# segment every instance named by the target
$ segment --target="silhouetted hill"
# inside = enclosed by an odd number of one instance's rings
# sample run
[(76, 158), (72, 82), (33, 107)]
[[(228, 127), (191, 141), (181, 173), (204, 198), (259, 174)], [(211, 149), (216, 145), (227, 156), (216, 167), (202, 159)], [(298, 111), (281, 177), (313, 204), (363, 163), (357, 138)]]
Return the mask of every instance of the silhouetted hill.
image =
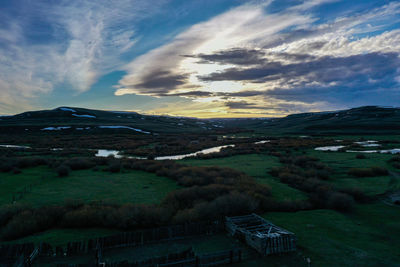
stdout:
[(30, 111), (15, 115), (0, 118), (0, 130), (9, 132), (16, 131), (39, 131), (48, 131), (52, 128), (56, 131), (86, 130), (109, 131), (132, 131), (140, 134), (153, 133), (208, 132), (219, 127), (214, 123), (192, 118), (187, 118), (163, 116), (142, 115), (135, 112), (111, 111), (96, 110), (72, 107), (60, 107), (52, 110)]
[(170, 133), (221, 133), (240, 130), (274, 135), (279, 134), (302, 134), (306, 135), (347, 134), (398, 134), (400, 130), (400, 108), (368, 106), (345, 110), (324, 112), (293, 114), (283, 118), (270, 119), (266, 118), (228, 119), (214, 119), (204, 120), (192, 118), (144, 115), (134, 112), (112, 111), (95, 110), (80, 108), (62, 107), (51, 110), (33, 111), (6, 117), (0, 117), (0, 130), (9, 132), (16, 131), (70, 131), (74, 130), (119, 131), (133, 131), (139, 134)]
[(400, 108), (395, 108), (372, 106), (363, 106), (365, 107), (354, 108), (346, 110), (326, 112), (308, 113), (295, 114), (282, 118), (261, 122), (253, 128), (258, 131), (262, 131), (292, 134), (374, 134), (387, 133), (398, 134), (400, 129)]

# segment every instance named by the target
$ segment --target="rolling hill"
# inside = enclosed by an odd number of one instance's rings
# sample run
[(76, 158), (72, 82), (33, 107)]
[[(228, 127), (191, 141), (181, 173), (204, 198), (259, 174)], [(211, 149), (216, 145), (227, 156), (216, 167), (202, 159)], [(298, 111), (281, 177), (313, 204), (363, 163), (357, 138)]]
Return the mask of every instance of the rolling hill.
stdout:
[(294, 114), (281, 118), (215, 119), (202, 119), (178, 117), (143, 115), (135, 112), (113, 111), (94, 110), (81, 108), (61, 107), (51, 110), (33, 111), (0, 118), (0, 131), (4, 133), (11, 132), (38, 131), (73, 131), (78, 130), (89, 131), (128, 131), (140, 134), (181, 133), (226, 133), (238, 131), (246, 131), (271, 135), (292, 134), (321, 135), (344, 134), (397, 134), (400, 129), (400, 108), (368, 106), (345, 110), (324, 112)]
[(163, 116), (142, 115), (134, 112), (96, 110), (71, 107), (61, 107), (51, 110), (31, 111), (11, 116), (0, 117), (0, 131), (6, 132), (43, 131), (71, 131), (75, 130), (90, 131), (125, 131), (136, 132), (140, 134), (172, 133), (187, 132), (207, 132), (220, 127), (218, 124), (193, 118), (187, 118)]
[(316, 135), (349, 134), (355, 135), (362, 134), (398, 134), (400, 129), (400, 108), (369, 106), (365, 106), (346, 110), (323, 112), (307, 113), (293, 114), (285, 117), (266, 120), (256, 119), (225, 121), (225, 126), (251, 129), (256, 132), (270, 135), (291, 134)]

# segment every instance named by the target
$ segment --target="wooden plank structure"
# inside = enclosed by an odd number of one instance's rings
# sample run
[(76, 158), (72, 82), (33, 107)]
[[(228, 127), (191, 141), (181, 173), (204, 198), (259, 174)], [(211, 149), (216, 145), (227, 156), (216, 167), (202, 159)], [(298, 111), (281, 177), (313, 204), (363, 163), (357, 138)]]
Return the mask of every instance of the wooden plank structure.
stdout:
[(296, 250), (296, 238), (295, 234), (290, 232), (275, 225), (261, 217), (253, 213), (253, 214), (242, 216), (226, 217), (226, 230), (232, 235), (245, 242), (250, 246), (257, 250), (261, 254), (265, 256), (266, 255), (290, 252)]

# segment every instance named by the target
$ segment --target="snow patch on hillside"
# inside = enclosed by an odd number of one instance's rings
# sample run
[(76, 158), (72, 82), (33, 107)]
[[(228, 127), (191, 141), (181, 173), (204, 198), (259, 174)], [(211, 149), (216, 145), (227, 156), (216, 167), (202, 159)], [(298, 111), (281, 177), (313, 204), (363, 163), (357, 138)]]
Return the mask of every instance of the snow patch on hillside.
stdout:
[(76, 114), (72, 114), (72, 116), (83, 118), (96, 118), (96, 116), (88, 115), (82, 115)]
[(62, 107), (63, 108), (58, 108), (63, 111), (76, 112), (75, 110), (70, 108), (66, 108)]
[(126, 126), (99, 126), (99, 128), (106, 129), (127, 129), (132, 130), (146, 134), (150, 134), (151, 133), (140, 129), (139, 129)]
[(72, 127), (66, 126), (61, 126), (59, 127), (47, 127), (40, 130), (45, 131), (57, 131), (62, 130), (69, 129)]

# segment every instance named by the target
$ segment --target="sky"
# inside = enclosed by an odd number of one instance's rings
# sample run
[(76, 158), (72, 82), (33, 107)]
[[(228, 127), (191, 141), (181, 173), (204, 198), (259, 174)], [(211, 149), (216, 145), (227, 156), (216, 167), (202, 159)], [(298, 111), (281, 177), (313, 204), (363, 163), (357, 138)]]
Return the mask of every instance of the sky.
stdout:
[(279, 117), (294, 113), (336, 110), (368, 105), (400, 106), (400, 1), (376, 0), (196, 0), (1, 0), (0, 5), (0, 114), (14, 114), (29, 110), (50, 109), (62, 106), (83, 107), (97, 109), (134, 111), (147, 114), (182, 116), (205, 118), (224, 117)]

